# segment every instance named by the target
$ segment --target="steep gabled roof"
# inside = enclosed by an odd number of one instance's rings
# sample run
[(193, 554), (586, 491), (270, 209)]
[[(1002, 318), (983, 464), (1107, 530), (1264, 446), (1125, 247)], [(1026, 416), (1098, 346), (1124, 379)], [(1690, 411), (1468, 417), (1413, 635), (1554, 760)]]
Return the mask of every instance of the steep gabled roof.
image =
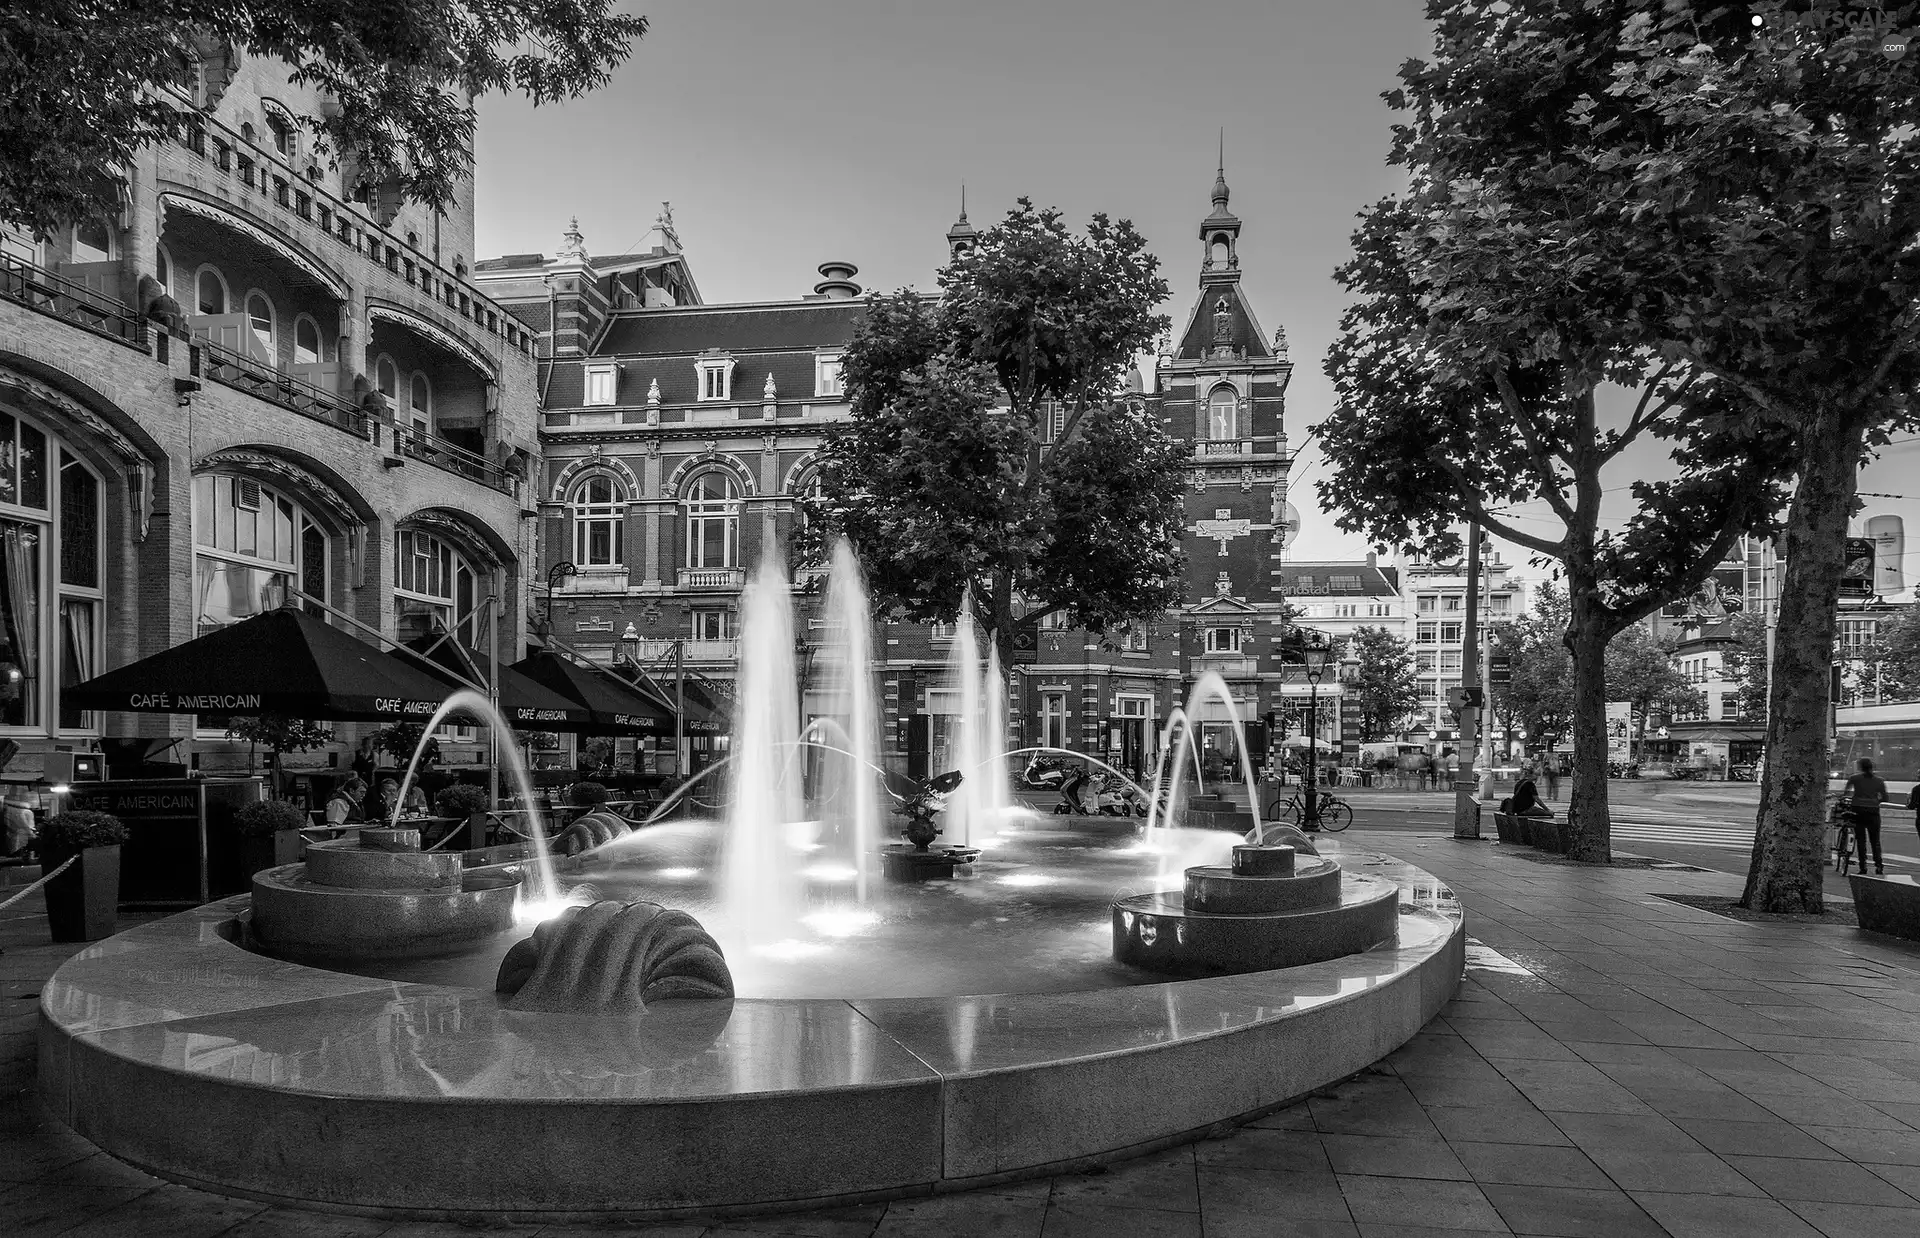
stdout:
[(1248, 360), (1264, 360), (1273, 358), (1271, 346), (1255, 316), (1250, 303), (1238, 282), (1224, 283), (1204, 283), (1174, 353), (1175, 360), (1190, 361), (1204, 360), (1214, 346), (1214, 315), (1217, 303), (1222, 296), (1227, 297), (1232, 347), (1244, 350)]

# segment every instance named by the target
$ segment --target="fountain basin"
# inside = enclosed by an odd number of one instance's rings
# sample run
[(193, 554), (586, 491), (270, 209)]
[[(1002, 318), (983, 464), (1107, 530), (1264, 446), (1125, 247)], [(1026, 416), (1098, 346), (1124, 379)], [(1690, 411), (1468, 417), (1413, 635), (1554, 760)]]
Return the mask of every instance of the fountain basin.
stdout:
[[(1367, 951), (1393, 941), (1398, 925), (1399, 891), (1393, 882), (1341, 872), (1335, 867), (1338, 901), (1285, 912), (1225, 914), (1192, 910), (1181, 895), (1164, 892), (1117, 900), (1112, 909), (1113, 952), (1117, 961), (1161, 973), (1180, 975), (1223, 975), (1291, 968)], [(1244, 881), (1283, 882), (1288, 879), (1240, 878)]]
[(913, 882), (935, 880), (952, 880), (958, 866), (971, 864), (981, 853), (975, 848), (951, 847), (922, 851), (907, 845), (893, 845), (881, 849), (882, 873), (887, 880), (899, 882)]
[(1335, 904), (1340, 900), (1341, 870), (1335, 861), (1311, 856), (1300, 860), (1292, 874), (1246, 875), (1226, 866), (1200, 866), (1186, 869), (1185, 902), (1193, 911), (1217, 914), (1245, 914), (1286, 912)]
[[(513, 875), (462, 874), (456, 887), (354, 889), (318, 883), (305, 874), (305, 865), (289, 865), (256, 873), (247, 928), (250, 938), (266, 951), (283, 957), (343, 961), (427, 956), (455, 952), (511, 929), (520, 883)], [(404, 853), (367, 853), (390, 859)], [(450, 858), (458, 874), (459, 855)]]
[[(112, 1154), (171, 1180), (253, 1198), (424, 1218), (646, 1218), (785, 1209), (956, 1190), (1142, 1153), (1260, 1114), (1361, 1069), (1405, 1042), (1455, 994), (1465, 955), (1459, 904), (1428, 874), (1385, 858), (1369, 864), (1402, 898), (1396, 945), (1291, 970), (1083, 991), (876, 999), (762, 999), (654, 1005), (638, 1016), (545, 1015), (508, 1011), (491, 991), (339, 974), (246, 951), (236, 941), (244, 897), (207, 905), (99, 942), (67, 961), (41, 991), (39, 1091), (54, 1115)], [(508, 1149), (475, 1168), (472, 1148)]]
[(322, 886), (374, 889), (423, 889), (459, 891), (464, 867), (463, 853), (384, 850), (364, 845), (359, 840), (348, 838), (308, 844), (305, 853), (306, 875), (309, 881)]

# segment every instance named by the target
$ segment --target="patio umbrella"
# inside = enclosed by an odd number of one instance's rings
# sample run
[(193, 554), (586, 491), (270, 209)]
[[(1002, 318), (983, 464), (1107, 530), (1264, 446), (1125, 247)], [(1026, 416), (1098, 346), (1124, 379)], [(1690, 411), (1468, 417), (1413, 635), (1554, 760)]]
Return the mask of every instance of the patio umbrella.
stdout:
[[(728, 711), (706, 689), (698, 680), (690, 678), (683, 682), (685, 709), (683, 733), (689, 736), (724, 734), (729, 730)], [(672, 714), (674, 685), (655, 680), (641, 681), (631, 666), (614, 666), (607, 672), (647, 698), (658, 701)]]
[(604, 672), (579, 664), (550, 651), (539, 651), (509, 667), (590, 712), (593, 721), (580, 729), (582, 733), (639, 736), (672, 734), (673, 718), (671, 710)]
[(280, 607), (64, 689), (63, 701), (86, 710), (168, 713), (251, 714), (274, 713), (298, 718), (361, 721), (426, 720), (448, 694), (445, 686), (425, 672), (401, 665), (373, 646), (304, 612)]
[[(560, 731), (590, 731), (597, 725), (592, 710), (518, 671), (513, 666), (501, 666), (498, 687), (500, 709), (511, 726), (519, 730)], [(404, 664), (445, 681), (449, 690), (479, 684), (483, 695), (490, 664), (487, 656), (444, 635), (423, 635), (403, 643), (436, 664), (438, 671), (422, 667), (418, 660), (397, 652), (388, 655)]]

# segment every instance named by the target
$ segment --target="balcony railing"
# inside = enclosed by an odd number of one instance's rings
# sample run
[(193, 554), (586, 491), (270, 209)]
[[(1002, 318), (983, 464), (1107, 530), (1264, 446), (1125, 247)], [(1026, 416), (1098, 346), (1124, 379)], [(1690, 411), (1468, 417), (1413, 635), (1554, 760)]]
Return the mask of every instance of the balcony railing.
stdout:
[(677, 645), (681, 646), (683, 660), (688, 663), (732, 663), (738, 657), (738, 642), (732, 639), (689, 639), (678, 641), (667, 639), (644, 639), (640, 642), (639, 661), (648, 664), (671, 663)]
[(503, 494), (514, 494), (513, 480), (501, 467), (491, 462), (484, 456), (425, 431), (396, 425), (394, 431), (396, 447), (404, 455), (487, 486)]
[(737, 568), (705, 569), (693, 569), (683, 568), (678, 571), (677, 583), (679, 588), (694, 590), (738, 590), (744, 586), (744, 570)]
[(1241, 456), (1262, 456), (1279, 454), (1281, 450), (1281, 439), (1273, 436), (1218, 440), (1204, 439), (1195, 441), (1195, 455), (1202, 457)]
[(67, 280), (12, 255), (0, 254), (0, 296), (52, 317), (62, 319), (91, 332), (145, 352), (148, 348), (147, 323), (134, 308)]
[(211, 117), (200, 116), (182, 131), (178, 143), (249, 198), (249, 207), (263, 214), (278, 212), (318, 229), (339, 245), (344, 245), (444, 306), (449, 311), (529, 356), (533, 351), (534, 334), (463, 277), (455, 275), (432, 257), (385, 230), (369, 216), (368, 209), (336, 196), (265, 148)]
[(194, 341), (190, 369), (194, 375), (237, 389), (315, 420), (326, 422), (361, 439), (371, 438), (370, 423), (365, 413), (345, 398), (287, 375), (268, 363), (225, 348), (208, 340)]
[(1255, 656), (1245, 653), (1220, 653), (1201, 653), (1194, 658), (1194, 668), (1197, 672), (1216, 671), (1226, 677), (1251, 677), (1258, 673), (1258, 662)]

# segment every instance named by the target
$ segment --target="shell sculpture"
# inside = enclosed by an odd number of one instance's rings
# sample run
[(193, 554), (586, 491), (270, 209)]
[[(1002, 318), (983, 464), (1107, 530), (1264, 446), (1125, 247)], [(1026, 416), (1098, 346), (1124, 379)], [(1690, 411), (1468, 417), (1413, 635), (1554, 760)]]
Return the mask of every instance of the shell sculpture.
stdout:
[(720, 947), (692, 915), (649, 902), (604, 901), (570, 908), (537, 927), (533, 936), (512, 946), (501, 964), (495, 985), (508, 1009), (564, 1013), (635, 1013), (654, 1002), (678, 999), (729, 999), (734, 995), (731, 974)]
[(1280, 822), (1262, 822), (1260, 842), (1267, 845), (1290, 845), (1300, 854), (1319, 856), (1318, 851), (1310, 835), (1296, 826)]
[(551, 849), (556, 855), (573, 856), (600, 846), (630, 832), (632, 827), (626, 820), (611, 812), (602, 810), (587, 814), (575, 820), (555, 838)]

